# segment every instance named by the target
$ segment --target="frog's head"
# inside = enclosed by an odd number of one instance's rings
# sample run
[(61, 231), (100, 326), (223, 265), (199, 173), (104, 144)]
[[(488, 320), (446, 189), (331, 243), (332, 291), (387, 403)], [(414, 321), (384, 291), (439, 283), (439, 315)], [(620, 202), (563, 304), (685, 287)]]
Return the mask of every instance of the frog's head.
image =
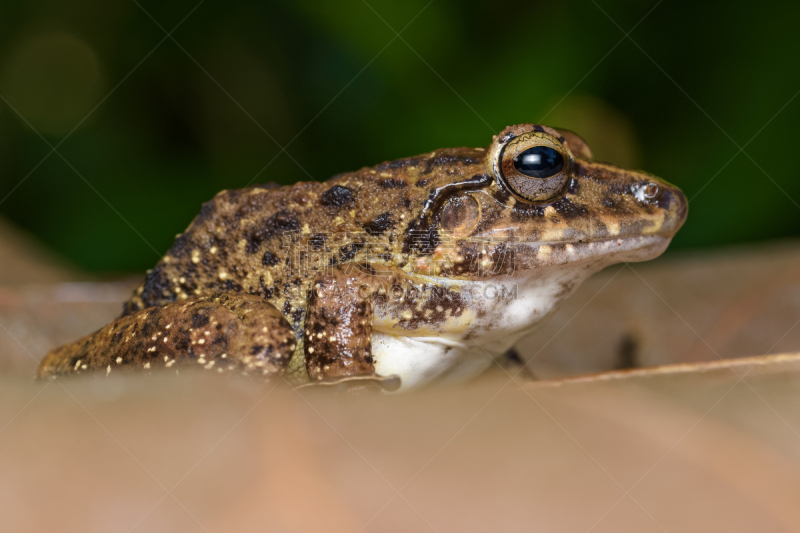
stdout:
[(594, 161), (588, 145), (575, 133), (532, 124), (510, 126), (496, 136), (482, 160), (470, 170), (483, 170), (469, 177), (459, 176), (440, 186), (442, 193), (433, 216), (442, 238), (433, 256), (446, 260), (453, 274), (467, 277), (503, 274), (510, 271), (571, 263), (590, 264), (595, 268), (622, 261), (645, 261), (661, 255), (687, 216), (687, 200), (679, 189), (651, 175)]

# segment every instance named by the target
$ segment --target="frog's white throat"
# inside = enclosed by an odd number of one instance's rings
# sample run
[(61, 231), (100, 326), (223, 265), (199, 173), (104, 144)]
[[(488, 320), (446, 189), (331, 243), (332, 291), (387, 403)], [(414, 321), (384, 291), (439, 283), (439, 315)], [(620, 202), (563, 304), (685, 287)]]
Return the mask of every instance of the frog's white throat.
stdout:
[(430, 278), (430, 281), (468, 296), (469, 311), (444, 323), (437, 335), (382, 329), (378, 316), (372, 342), (376, 371), (381, 376), (397, 375), (402, 379), (402, 389), (419, 386), (436, 379), (447, 382), (467, 379), (491, 366), (494, 360), (512, 347), (520, 338), (529, 333), (589, 276), (605, 267), (616, 263), (648, 260), (660, 255), (666, 248), (671, 239), (659, 236), (645, 236), (588, 244), (583, 248), (574, 248), (572, 258), (556, 258), (551, 264), (478, 281), (453, 280), (445, 278)]

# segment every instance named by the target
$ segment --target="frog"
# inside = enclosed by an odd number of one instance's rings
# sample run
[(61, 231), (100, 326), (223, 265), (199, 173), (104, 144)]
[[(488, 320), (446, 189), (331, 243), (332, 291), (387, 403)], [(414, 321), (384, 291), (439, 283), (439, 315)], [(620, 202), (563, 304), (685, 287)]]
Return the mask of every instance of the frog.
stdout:
[(488, 147), (440, 149), (336, 175), (324, 182), (300, 182), (285, 187), (270, 183), (223, 191), (202, 206), (198, 215), (145, 277), (116, 319), (96, 332), (47, 353), (36, 371), (39, 378), (91, 372), (195, 368), (221, 374), (235, 373), (284, 380), (294, 385), (346, 383), (392, 391), (472, 379), (503, 358), (590, 275), (612, 264), (651, 260), (663, 253), (687, 217), (688, 202), (679, 188), (650, 174), (595, 160), (587, 141), (572, 131), (527, 122), (507, 127), (492, 138)]

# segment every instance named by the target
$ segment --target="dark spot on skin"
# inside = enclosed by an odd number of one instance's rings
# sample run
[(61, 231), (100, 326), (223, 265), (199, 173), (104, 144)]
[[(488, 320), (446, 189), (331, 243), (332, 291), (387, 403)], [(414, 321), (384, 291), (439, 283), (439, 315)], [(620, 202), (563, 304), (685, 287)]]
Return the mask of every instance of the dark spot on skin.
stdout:
[(243, 286), (239, 284), (232, 280), (225, 280), (224, 286), (225, 290), (238, 292), (243, 290)]
[(407, 208), (409, 208), (411, 205), (411, 200), (408, 198), (404, 198), (403, 201), (403, 206)]
[(426, 221), (415, 220), (408, 226), (403, 243), (403, 253), (417, 253), (421, 255), (431, 255), (440, 243), (440, 238), (436, 227), (426, 227)]
[(566, 142), (566, 141), (565, 137), (561, 136), (558, 139), (561, 144), (562, 142), (562, 144)]
[(320, 203), (325, 206), (341, 207), (349, 203), (353, 200), (354, 193), (350, 188), (339, 185), (335, 185), (320, 195)]
[(144, 307), (149, 307), (175, 301), (177, 296), (171, 291), (171, 284), (167, 276), (164, 272), (164, 264), (160, 263), (146, 274), (143, 290), (141, 297)]
[(266, 299), (272, 298), (275, 292), (273, 288), (269, 287), (266, 287), (264, 277), (260, 275), (259, 280), (262, 292), (262, 296)]
[(427, 187), (430, 181), (430, 180), (426, 178), (420, 180), (416, 183), (416, 187), (418, 187), (422, 188)]
[(339, 261), (342, 262), (346, 262), (350, 260), (357, 254), (359, 250), (363, 249), (364, 245), (360, 243), (354, 243), (347, 245), (340, 248)]
[(380, 186), (385, 189), (391, 189), (404, 188), (408, 187), (408, 183), (404, 180), (393, 178), (388, 178), (379, 182)]
[(200, 211), (193, 223), (195, 225), (201, 225), (208, 221), (211, 218), (215, 211), (215, 203), (213, 200), (204, 203), (201, 207)]
[(212, 345), (218, 346), (222, 345), (223, 349), (226, 349), (228, 345), (228, 339), (226, 336), (222, 335), (217, 335), (212, 342)]
[(533, 131), (538, 132), (543, 132), (545, 131), (543, 127), (540, 125), (534, 125), (533, 127)]
[(262, 264), (266, 267), (271, 267), (277, 265), (279, 262), (279, 258), (267, 250), (262, 257)]
[(327, 237), (323, 234), (317, 233), (310, 238), (309, 243), (313, 251), (318, 251), (322, 249), (324, 245)]
[(250, 353), (250, 355), (255, 355), (259, 354), (264, 348), (264, 345), (261, 345), (257, 344), (252, 346)]
[(363, 227), (369, 234), (378, 235), (383, 233), (394, 225), (391, 216), (392, 216), (391, 212), (386, 212), (379, 215), (371, 221), (363, 225)]
[(294, 310), (291, 315), (293, 325), (296, 326), (300, 324), (304, 314), (305, 310), (301, 308), (297, 308), (299, 309)]
[(281, 210), (259, 224), (246, 235), (246, 239), (247, 243), (245, 249), (248, 254), (252, 254), (258, 251), (261, 244), (275, 236), (286, 232), (299, 230), (300, 226), (300, 222), (293, 213), (285, 210)]
[(563, 197), (552, 204), (557, 213), (567, 220), (587, 216), (589, 212), (586, 206), (574, 203), (568, 197)]
[(192, 328), (200, 328), (206, 326), (209, 322), (209, 318), (207, 315), (199, 313), (195, 313), (192, 318)]
[(286, 300), (283, 306), (282, 310), (284, 315), (288, 316), (291, 312), (292, 309), (291, 304), (289, 300)]

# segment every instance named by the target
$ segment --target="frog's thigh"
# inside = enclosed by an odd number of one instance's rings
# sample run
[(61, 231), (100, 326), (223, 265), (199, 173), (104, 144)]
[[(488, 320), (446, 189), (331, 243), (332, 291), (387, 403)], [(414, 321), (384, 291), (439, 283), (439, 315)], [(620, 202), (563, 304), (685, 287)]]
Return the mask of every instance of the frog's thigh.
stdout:
[(273, 305), (260, 297), (244, 293), (226, 292), (207, 297), (197, 298), (145, 309), (116, 320), (97, 332), (48, 353), (40, 364), (37, 374), (41, 377), (103, 369), (110, 371), (119, 368), (144, 368), (171, 367), (176, 364), (195, 364), (216, 372), (239, 371), (244, 373), (273, 374), (286, 369), (295, 347), (295, 335), (289, 323)]

